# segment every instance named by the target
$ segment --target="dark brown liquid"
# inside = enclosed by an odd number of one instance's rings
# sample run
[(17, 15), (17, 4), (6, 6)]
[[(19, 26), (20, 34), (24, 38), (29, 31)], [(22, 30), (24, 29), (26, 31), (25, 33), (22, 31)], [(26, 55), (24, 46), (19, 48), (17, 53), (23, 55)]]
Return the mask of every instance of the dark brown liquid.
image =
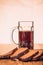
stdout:
[(33, 49), (33, 31), (19, 31), (19, 43), (20, 47), (28, 47), (29, 49)]

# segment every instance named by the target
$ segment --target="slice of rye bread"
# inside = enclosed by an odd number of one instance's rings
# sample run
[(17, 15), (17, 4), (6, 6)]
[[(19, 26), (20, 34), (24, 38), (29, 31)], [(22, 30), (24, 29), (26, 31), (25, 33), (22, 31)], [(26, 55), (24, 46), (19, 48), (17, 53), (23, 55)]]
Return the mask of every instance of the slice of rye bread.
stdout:
[(17, 59), (28, 52), (29, 50), (30, 49), (26, 48), (20, 47), (22, 48), (18, 48), (18, 50), (9, 57), (13, 60)]
[(19, 60), (26, 62), (28, 61), (32, 61), (33, 56), (37, 55), (38, 53), (38, 51), (36, 50), (28, 50), (30, 51), (26, 54), (20, 57)]
[(40, 52), (31, 59), (33, 60), (41, 60), (43, 57), (43, 50), (39, 49), (36, 49)]
[(43, 56), (42, 56), (38, 59), (41, 60), (43, 61)]
[(5, 54), (1, 55), (0, 54), (0, 59), (9, 59), (10, 58), (10, 54), (11, 55), (19, 48), (14, 48), (14, 49)]

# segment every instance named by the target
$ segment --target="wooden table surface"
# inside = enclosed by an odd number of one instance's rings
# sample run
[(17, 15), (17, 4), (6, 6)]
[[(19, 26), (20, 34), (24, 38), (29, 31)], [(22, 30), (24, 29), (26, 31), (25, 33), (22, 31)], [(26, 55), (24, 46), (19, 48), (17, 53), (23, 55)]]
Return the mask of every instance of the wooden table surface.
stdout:
[(9, 60), (5, 59), (7, 60), (0, 60), (0, 65), (43, 65), (43, 61), (32, 61), (30, 62), (31, 61), (27, 62), (23, 62), (18, 60), (16, 61), (11, 60), (7, 59)]
[[(10, 51), (16, 47), (18, 46), (13, 43), (11, 44), (0, 44), (0, 55), (8, 53)], [(39, 43), (41, 44), (34, 44), (34, 49), (43, 49), (43, 44)]]

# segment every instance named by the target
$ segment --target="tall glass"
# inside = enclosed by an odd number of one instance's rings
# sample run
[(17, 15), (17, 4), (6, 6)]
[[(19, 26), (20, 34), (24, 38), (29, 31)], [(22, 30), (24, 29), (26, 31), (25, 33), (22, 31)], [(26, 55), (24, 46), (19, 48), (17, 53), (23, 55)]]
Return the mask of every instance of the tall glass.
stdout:
[(18, 28), (17, 26), (18, 30), (18, 36), (19, 42), (18, 43), (19, 47), (28, 47), (29, 49), (33, 49), (34, 45), (34, 22), (32, 21), (19, 21), (18, 24)]

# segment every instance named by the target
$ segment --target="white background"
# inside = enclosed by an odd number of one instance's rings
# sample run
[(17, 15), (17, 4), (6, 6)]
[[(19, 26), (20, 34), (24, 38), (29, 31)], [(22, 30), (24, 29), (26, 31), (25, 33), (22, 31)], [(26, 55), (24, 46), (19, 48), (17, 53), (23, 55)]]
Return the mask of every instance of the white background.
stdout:
[[(41, 0), (36, 1), (38, 0), (0, 0), (0, 43), (5, 44), (11, 44), (12, 42), (11, 36), (12, 30), (14, 27), (15, 26), (17, 26), (18, 21), (25, 21), (23, 20), (28, 21), (34, 21), (34, 43), (39, 44), (37, 43), (42, 43), (43, 45), (43, 1)], [(16, 32), (16, 34), (17, 34), (17, 33)]]

